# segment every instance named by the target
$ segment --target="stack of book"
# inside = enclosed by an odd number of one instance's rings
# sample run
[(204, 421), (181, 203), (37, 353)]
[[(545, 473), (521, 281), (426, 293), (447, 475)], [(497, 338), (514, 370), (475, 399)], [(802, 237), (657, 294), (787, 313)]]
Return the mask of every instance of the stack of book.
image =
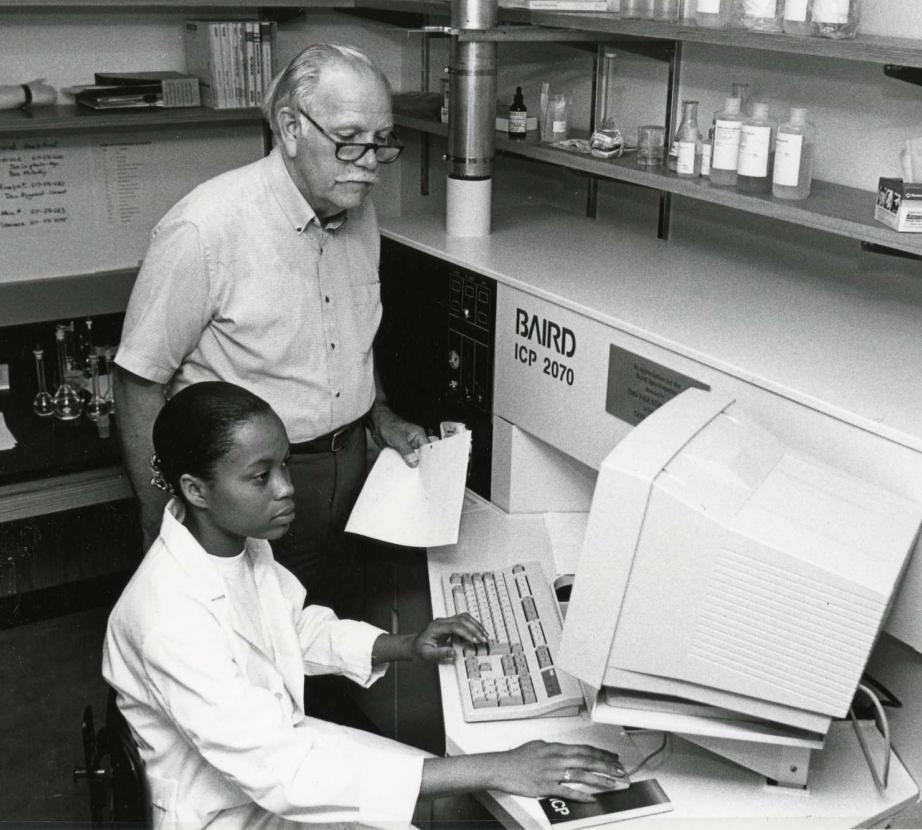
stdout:
[(199, 82), (197, 78), (173, 71), (146, 71), (122, 73), (100, 72), (94, 74), (94, 85), (77, 88), (74, 94), (77, 103), (97, 110), (200, 106)]
[(190, 20), (185, 23), (184, 40), (187, 71), (200, 80), (203, 106), (219, 109), (259, 106), (273, 75), (273, 57), (272, 53), (273, 25), (272, 21), (232, 21)]

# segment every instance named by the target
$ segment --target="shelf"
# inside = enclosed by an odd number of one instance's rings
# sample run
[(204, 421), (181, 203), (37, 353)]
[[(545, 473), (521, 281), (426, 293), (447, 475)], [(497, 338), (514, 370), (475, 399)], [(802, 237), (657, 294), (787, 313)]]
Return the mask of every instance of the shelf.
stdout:
[[(496, 151), (583, 172), (600, 178), (638, 185), (846, 237), (922, 256), (922, 234), (899, 233), (873, 220), (876, 193), (814, 179), (811, 197), (795, 202), (774, 199), (771, 195), (754, 195), (741, 193), (732, 188), (713, 187), (706, 178), (682, 178), (664, 167), (653, 170), (636, 167), (632, 154), (611, 161), (541, 144), (532, 134), (524, 140), (512, 140), (500, 133), (496, 133)], [(395, 122), (398, 126), (434, 135), (447, 135), (447, 126), (432, 115), (433, 104), (437, 113), (440, 97), (438, 93), (417, 94), (406, 93), (394, 95)]]
[(98, 111), (74, 105), (56, 105), (52, 106), (38, 106), (25, 110), (0, 111), (0, 136), (25, 135), (41, 133), (65, 132), (71, 134), (78, 132), (92, 132), (159, 127), (188, 127), (219, 124), (259, 124), (263, 118), (258, 108), (229, 109), (217, 110), (201, 107)]
[(888, 63), (906, 66), (922, 67), (922, 41), (917, 39), (860, 35), (855, 40), (836, 40), (824, 38), (757, 33), (740, 29), (711, 29), (645, 20), (624, 20), (607, 13), (588, 13), (532, 12), (530, 18), (533, 25), (645, 38), (667, 39), (723, 46), (874, 63)]

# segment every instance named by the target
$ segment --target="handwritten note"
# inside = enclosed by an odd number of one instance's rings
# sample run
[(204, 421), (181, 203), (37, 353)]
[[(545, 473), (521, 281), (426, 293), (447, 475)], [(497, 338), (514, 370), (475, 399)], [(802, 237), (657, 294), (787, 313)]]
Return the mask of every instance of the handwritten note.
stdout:
[(40, 140), (4, 139), (0, 145), (0, 242), (8, 243), (11, 236), (28, 232), (51, 234), (72, 220), (76, 206), (70, 192), (70, 182), (74, 174), (72, 154), (64, 150), (59, 139), (51, 138)]
[(168, 209), (197, 184), (223, 171), (249, 163), (265, 154), (261, 128), (257, 125), (223, 134), (207, 127), (176, 130), (139, 128), (139, 133), (60, 134), (0, 139), (0, 282), (35, 279), (135, 267), (144, 255), (152, 228)]

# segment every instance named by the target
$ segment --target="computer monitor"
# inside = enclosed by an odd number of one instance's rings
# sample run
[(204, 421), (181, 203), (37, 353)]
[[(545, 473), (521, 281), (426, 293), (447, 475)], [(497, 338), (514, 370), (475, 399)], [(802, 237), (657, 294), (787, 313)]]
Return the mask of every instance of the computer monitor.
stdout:
[(670, 729), (758, 770), (775, 769), (778, 745), (791, 747), (799, 769), (784, 782), (801, 786), (805, 780), (803, 758), (820, 745), (832, 719), (846, 715), (874, 643), (884, 621), (922, 522), (922, 506), (797, 452), (750, 417), (731, 398), (690, 388), (652, 413), (617, 444), (600, 467), (557, 662), (559, 666), (599, 691), (593, 717), (626, 725)]

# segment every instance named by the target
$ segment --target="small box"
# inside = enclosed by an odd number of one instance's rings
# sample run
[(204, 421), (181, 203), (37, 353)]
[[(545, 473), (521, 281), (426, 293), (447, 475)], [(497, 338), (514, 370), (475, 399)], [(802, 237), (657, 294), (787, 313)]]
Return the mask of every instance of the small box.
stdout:
[(900, 232), (922, 232), (922, 183), (905, 182), (899, 178), (888, 178), (880, 177), (879, 182), (874, 217), (878, 221)]

